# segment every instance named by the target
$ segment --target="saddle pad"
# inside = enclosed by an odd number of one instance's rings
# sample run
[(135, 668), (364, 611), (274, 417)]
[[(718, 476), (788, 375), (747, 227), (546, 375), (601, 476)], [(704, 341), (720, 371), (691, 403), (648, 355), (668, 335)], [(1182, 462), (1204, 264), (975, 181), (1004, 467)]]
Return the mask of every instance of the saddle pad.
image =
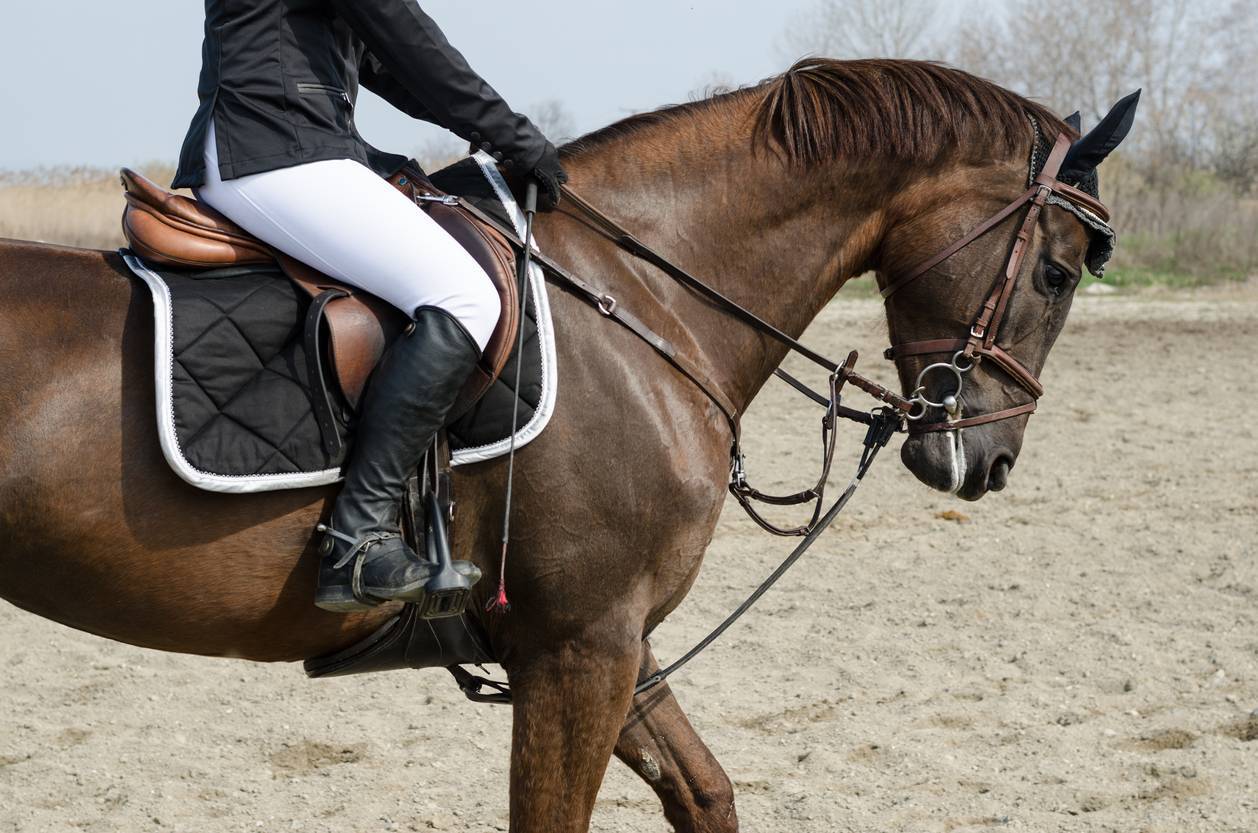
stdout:
[[(332, 457), (324, 448), (315, 415), (304, 347), (304, 320), (309, 301), (276, 267), (270, 265), (187, 271), (149, 265), (128, 249), (120, 252), (128, 266), (148, 285), (154, 305), (157, 424), (160, 442), (168, 463), (183, 480), (208, 491), (240, 493), (317, 486), (339, 481), (345, 460)], [(448, 427), (455, 466), (489, 460), (506, 453), (510, 445), (516, 363), (522, 360), (517, 448), (539, 436), (553, 413), (557, 384), (554, 337), (543, 272), (533, 265), (525, 298), (523, 356), (512, 356), (500, 378), (469, 412)], [(430, 177), (439, 188), (462, 197), (523, 235), (523, 216), (490, 156), (480, 153)]]

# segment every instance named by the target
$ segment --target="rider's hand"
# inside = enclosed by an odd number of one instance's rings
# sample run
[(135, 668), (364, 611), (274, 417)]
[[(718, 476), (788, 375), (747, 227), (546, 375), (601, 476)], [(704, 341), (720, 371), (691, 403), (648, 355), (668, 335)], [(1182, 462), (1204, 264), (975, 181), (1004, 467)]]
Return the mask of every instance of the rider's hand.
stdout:
[(556, 146), (548, 142), (545, 150), (533, 169), (525, 173), (525, 177), (531, 177), (539, 183), (538, 210), (542, 212), (549, 212), (556, 209), (561, 199), (560, 187), (568, 181), (568, 176), (561, 164)]

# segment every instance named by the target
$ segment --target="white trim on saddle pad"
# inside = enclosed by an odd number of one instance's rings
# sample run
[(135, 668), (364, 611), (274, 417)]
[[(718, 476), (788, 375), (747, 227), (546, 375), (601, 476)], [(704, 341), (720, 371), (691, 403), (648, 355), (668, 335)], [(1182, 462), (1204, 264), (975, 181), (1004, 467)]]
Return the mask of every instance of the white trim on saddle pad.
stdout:
[[(516, 449), (529, 443), (543, 431), (552, 417), (557, 396), (558, 378), (554, 332), (544, 273), (538, 264), (531, 263), (529, 281), (536, 318), (540, 348), (542, 393), (540, 401), (532, 417), (516, 434)], [(513, 222), (518, 237), (523, 240), (525, 233), (525, 219), (493, 157), (480, 150), (474, 157)], [(506, 454), (510, 447), (510, 436), (499, 441), (483, 446), (461, 449), (452, 455), (452, 464), (457, 465), (487, 461)], [(533, 249), (539, 251), (534, 240)]]
[[(168, 463), (180, 478), (203, 490), (225, 493), (247, 493), (328, 485), (341, 479), (340, 468), (312, 472), (254, 475), (227, 475), (201, 471), (188, 461), (179, 445), (174, 419), (173, 384), (173, 329), (170, 291), (159, 274), (151, 270), (128, 249), (119, 252), (128, 266), (149, 288), (153, 299), (155, 344), (154, 357), (157, 422), (160, 445)], [(529, 277), (540, 345), (542, 394), (540, 402), (532, 417), (518, 432), (516, 442), (517, 449), (535, 439), (548, 424), (553, 414), (557, 391), (557, 368), (553, 325), (543, 271), (533, 263)], [(481, 152), (474, 157), (513, 221), (520, 238), (524, 233), (523, 215), (491, 157)], [(459, 465), (490, 460), (506, 453), (511, 445), (509, 437), (490, 444), (459, 450), (453, 454), (452, 464)]]
[(153, 300), (155, 341), (154, 354), (157, 424), (160, 444), (167, 461), (181, 478), (192, 485), (208, 491), (230, 493), (245, 493), (326, 485), (337, 481), (341, 475), (339, 468), (313, 472), (254, 475), (227, 475), (201, 471), (188, 461), (179, 445), (174, 419), (173, 382), (174, 349), (173, 340), (172, 305), (169, 289), (160, 275), (149, 269), (138, 257), (124, 249), (119, 251), (127, 265), (149, 286)]

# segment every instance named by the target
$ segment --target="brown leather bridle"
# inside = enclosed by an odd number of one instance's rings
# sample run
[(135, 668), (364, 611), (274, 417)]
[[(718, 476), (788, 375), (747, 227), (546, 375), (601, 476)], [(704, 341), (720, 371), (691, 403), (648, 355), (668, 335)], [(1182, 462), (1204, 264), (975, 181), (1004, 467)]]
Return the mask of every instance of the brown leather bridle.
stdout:
[[(887, 358), (955, 352), (952, 362), (928, 366), (919, 376), (913, 396), (908, 399), (854, 371), (855, 350), (839, 365), (812, 350), (656, 252), (565, 186), (563, 197), (597, 231), (627, 253), (654, 266), (751, 327), (830, 372), (829, 396), (818, 393), (780, 368), (774, 372), (797, 390), (827, 408), (822, 424), (823, 454), (822, 474), (815, 487), (786, 497), (766, 495), (748, 485), (740, 442), (739, 412), (701, 367), (612, 297), (536, 251), (532, 256), (545, 273), (585, 299), (604, 316), (616, 321), (640, 338), (706, 394), (727, 419), (732, 434), (730, 490), (754, 521), (773, 534), (802, 536), (802, 540), (765, 581), (721, 623), (673, 663), (636, 683), (635, 696), (658, 686), (717, 639), (796, 563), (843, 510), (879, 453), (907, 419), (911, 433), (963, 428), (1033, 412), (1034, 402), (990, 414), (918, 426), (931, 407), (949, 407), (926, 400), (920, 380), (934, 368), (951, 368), (959, 384), (953, 400), (959, 395), (964, 375), (986, 357), (1004, 369), (1036, 399), (1043, 391), (1033, 373), (994, 342), (1041, 209), (1053, 192), (1107, 221), (1109, 212), (1089, 195), (1056, 179), (1071, 143), (1064, 134), (1058, 137), (1044, 168), (1024, 194), (959, 240), (881, 291), (886, 299), (1030, 203), (1001, 280), (992, 290), (966, 338), (919, 341), (897, 345), (887, 351)], [(823, 511), (824, 493), (836, 445), (833, 430), (838, 417), (863, 423), (868, 426), (854, 479), (828, 509)], [(476, 676), (458, 666), (449, 666), (465, 695), (478, 702), (511, 703), (510, 684)], [(753, 500), (783, 507), (816, 502), (811, 520), (798, 527), (776, 527), (751, 506)], [(848, 382), (887, 405), (867, 413), (841, 405), (839, 391)], [(504, 228), (466, 203), (468, 211), (497, 226), (516, 247), (525, 247), (512, 230)]]
[[(1055, 193), (1107, 221), (1109, 211), (1089, 194), (1056, 179), (1072, 142), (1065, 133), (1059, 134), (1043, 168), (1035, 177), (1030, 187), (1012, 202), (943, 250), (886, 285), (881, 291), (884, 303), (899, 291), (999, 225), (1029, 203), (1004, 269), (983, 304), (967, 336), (963, 338), (941, 338), (901, 343), (886, 349), (884, 356), (897, 362), (911, 356), (952, 354), (950, 361), (930, 364), (918, 374), (910, 400), (915, 406), (907, 416), (910, 434), (960, 429), (1033, 413), (1044, 390), (1036, 375), (1015, 357), (995, 343), (1041, 211), (1050, 195)], [(961, 419), (959, 396), (964, 385), (964, 375), (979, 365), (985, 358), (1003, 370), (1033, 398), (1029, 403)], [(924, 381), (931, 372), (952, 373), (957, 381), (956, 390), (934, 402), (926, 397)], [(932, 408), (942, 408), (947, 416), (944, 420), (928, 423), (921, 421)]]

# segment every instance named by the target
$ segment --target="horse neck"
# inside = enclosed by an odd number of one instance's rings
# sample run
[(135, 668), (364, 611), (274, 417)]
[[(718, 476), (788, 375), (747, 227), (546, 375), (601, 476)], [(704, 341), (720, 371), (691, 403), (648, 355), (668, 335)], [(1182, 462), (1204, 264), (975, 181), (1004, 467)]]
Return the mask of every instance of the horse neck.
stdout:
[[(607, 213), (644, 243), (787, 334), (798, 337), (848, 279), (866, 270), (886, 228), (886, 206), (894, 190), (894, 178), (872, 165), (852, 164), (848, 170), (793, 170), (767, 152), (754, 153), (746, 130), (722, 132), (711, 120), (696, 119), (621, 137), (608, 145), (582, 151), (567, 160), (574, 190)], [(669, 319), (664, 331), (681, 333), (684, 344), (741, 412), (746, 407), (785, 356), (787, 348), (703, 300), (654, 269), (638, 264), (622, 253), (623, 272), (613, 282), (634, 281), (660, 303), (648, 320)], [(742, 122), (725, 116), (723, 124)]]

